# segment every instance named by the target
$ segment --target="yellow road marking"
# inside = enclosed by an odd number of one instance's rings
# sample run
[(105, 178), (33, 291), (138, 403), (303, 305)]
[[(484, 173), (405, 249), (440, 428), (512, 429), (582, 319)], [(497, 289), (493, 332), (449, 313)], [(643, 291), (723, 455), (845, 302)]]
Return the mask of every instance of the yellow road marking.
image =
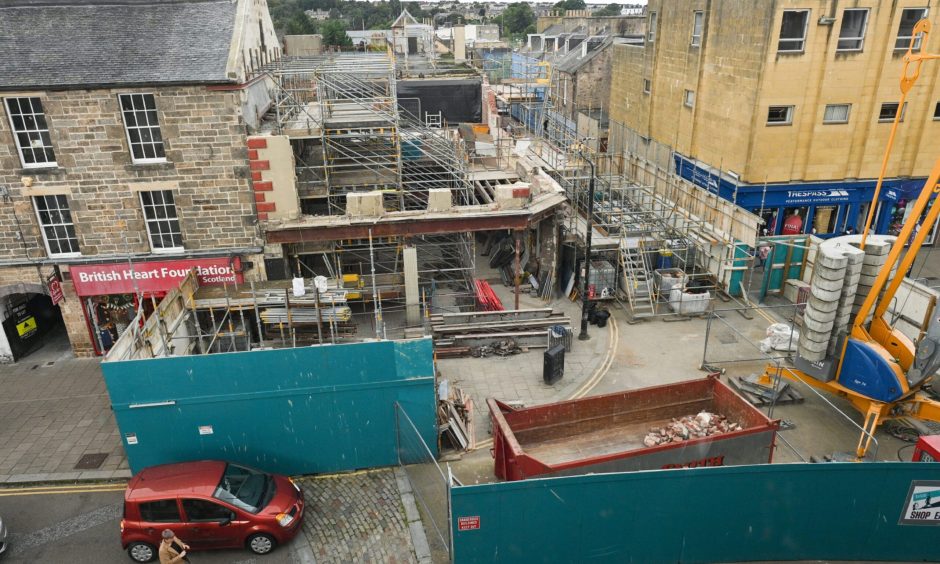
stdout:
[(18, 488), (16, 487), (10, 487), (0, 488), (0, 497), (15, 496), (53, 494), (82, 493), (121, 491), (126, 490), (126, 484), (118, 483), (110, 484), (94, 484), (80, 485), (58, 486), (39, 486)]

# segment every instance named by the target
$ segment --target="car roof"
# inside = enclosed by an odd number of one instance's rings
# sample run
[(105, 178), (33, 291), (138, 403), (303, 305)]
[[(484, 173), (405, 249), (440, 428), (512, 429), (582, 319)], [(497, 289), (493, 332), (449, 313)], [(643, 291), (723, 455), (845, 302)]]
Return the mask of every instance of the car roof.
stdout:
[(160, 465), (144, 469), (129, 482), (125, 495), (125, 500), (129, 501), (171, 497), (194, 494), (208, 497), (212, 495), (219, 483), (227, 463), (222, 461), (197, 461)]

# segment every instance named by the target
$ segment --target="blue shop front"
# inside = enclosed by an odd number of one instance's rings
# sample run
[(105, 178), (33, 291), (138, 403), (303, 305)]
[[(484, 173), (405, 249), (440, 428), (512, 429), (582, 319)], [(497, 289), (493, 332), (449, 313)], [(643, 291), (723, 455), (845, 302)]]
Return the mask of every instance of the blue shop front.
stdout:
[[(740, 182), (732, 172), (719, 170), (704, 163), (675, 153), (676, 172), (682, 177), (763, 218), (765, 222), (762, 234), (770, 235), (812, 233), (824, 238), (850, 233), (857, 233), (864, 226), (872, 201), (876, 180), (804, 182), (785, 183), (749, 184)], [(872, 224), (873, 233), (898, 235), (926, 181), (926, 177), (916, 178), (892, 178), (884, 180)], [(935, 221), (925, 242), (926, 245), (934, 245), (938, 225)]]

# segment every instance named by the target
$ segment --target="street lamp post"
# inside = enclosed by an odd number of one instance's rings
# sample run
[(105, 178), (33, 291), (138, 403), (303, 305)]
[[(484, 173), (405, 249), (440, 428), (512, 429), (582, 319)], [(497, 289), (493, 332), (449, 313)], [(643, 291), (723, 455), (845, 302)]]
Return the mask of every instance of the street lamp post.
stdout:
[(588, 287), (590, 274), (591, 251), (592, 247), (593, 216), (595, 181), (595, 165), (593, 161), (585, 156), (580, 148), (578, 151), (580, 157), (588, 162), (591, 168), (591, 174), (589, 182), (588, 203), (587, 218), (586, 225), (584, 273), (582, 284), (582, 312), (580, 332), (578, 339), (583, 341), (589, 339), (588, 329), (589, 307)]

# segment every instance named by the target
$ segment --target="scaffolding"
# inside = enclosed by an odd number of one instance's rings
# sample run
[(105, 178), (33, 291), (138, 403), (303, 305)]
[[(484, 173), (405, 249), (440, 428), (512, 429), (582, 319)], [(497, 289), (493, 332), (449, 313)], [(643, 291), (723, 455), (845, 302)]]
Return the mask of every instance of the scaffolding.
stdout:
[[(671, 173), (672, 148), (658, 146), (650, 159), (649, 140), (645, 140), (646, 153), (624, 141), (624, 125), (609, 121), (610, 141), (580, 134), (577, 124), (559, 110), (561, 84), (555, 52), (513, 55), (510, 78), (502, 80), (521, 92), (511, 114), (523, 126), (521, 136), (533, 137), (528, 153), (563, 187), (576, 212), (570, 215), (564, 229), (574, 238), (580, 262), (585, 260), (583, 246), (588, 227), (588, 210), (593, 208), (591, 264), (605, 273), (613, 273), (616, 284), (593, 272), (586, 286), (590, 299), (616, 299), (636, 318), (675, 314), (684, 310), (671, 294), (676, 287), (668, 276), (677, 272), (682, 301), (687, 291), (729, 294), (736, 292), (735, 272), (745, 269), (752, 256), (760, 219)], [(592, 171), (593, 165), (595, 188), (593, 206), (589, 206), (588, 195)], [(502, 60), (488, 69), (495, 78), (504, 64)]]
[(467, 179), (461, 147), (453, 130), (438, 123), (429, 124), (407, 109), (396, 96), (396, 61), (387, 53), (331, 53), (319, 57), (283, 58), (268, 70), (275, 89), (274, 130), (291, 138), (297, 164), (297, 181), (303, 211), (310, 215), (343, 215), (346, 211), (346, 196), (351, 193), (381, 191), (386, 211), (422, 210), (427, 208), (429, 189), (449, 189), (454, 205), (476, 204), (471, 183)]
[[(464, 147), (459, 141), (457, 131), (441, 120), (424, 121), (411, 111), (413, 100), (398, 99), (396, 82), (401, 72), (399, 61), (390, 50), (385, 53), (329, 53), (315, 57), (285, 57), (267, 69), (273, 84), (275, 104), (271, 116), (274, 132), (289, 137), (295, 160), (295, 177), (303, 215), (338, 216), (347, 215), (347, 197), (351, 194), (381, 192), (383, 211), (427, 211), (430, 190), (449, 189), (453, 206), (478, 204), (478, 188), (466, 173)], [(315, 251), (302, 244), (286, 250), (291, 268), (296, 276), (327, 275), (341, 280), (350, 275), (375, 284), (376, 297), (368, 286), (362, 289), (363, 301), (388, 313), (406, 309), (402, 249), (413, 245), (417, 251), (419, 285), (432, 311), (461, 311), (472, 306), (474, 255), (473, 239), (467, 232), (442, 235), (335, 241)]]

